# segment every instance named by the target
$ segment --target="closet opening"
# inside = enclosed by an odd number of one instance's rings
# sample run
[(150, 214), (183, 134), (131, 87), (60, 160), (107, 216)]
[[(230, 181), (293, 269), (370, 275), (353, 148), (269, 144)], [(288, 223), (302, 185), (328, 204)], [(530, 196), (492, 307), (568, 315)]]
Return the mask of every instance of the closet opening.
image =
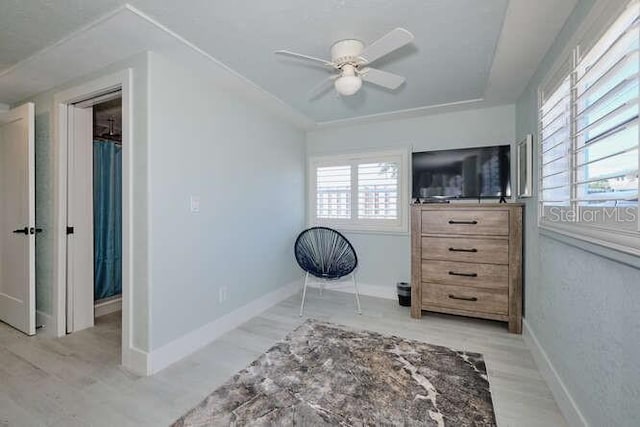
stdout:
[[(133, 289), (133, 240), (131, 231), (132, 199), (131, 153), (134, 127), (132, 112), (133, 103), (132, 86), (133, 73), (130, 68), (64, 90), (54, 95), (53, 121), (55, 125), (54, 148), (56, 152), (54, 209), (56, 213), (54, 233), (53, 299), (51, 327), (46, 329), (51, 336), (59, 337), (95, 326), (97, 317), (100, 328), (94, 328), (91, 332), (112, 343), (109, 347), (120, 346), (120, 363), (127, 369), (144, 375), (148, 370), (144, 352), (134, 346), (132, 293)], [(119, 186), (112, 186), (106, 194), (114, 196), (114, 205), (119, 201), (120, 214), (112, 217), (111, 236), (105, 241), (112, 242), (115, 255), (106, 261), (113, 263), (103, 273), (95, 268), (94, 228), (100, 226), (95, 224), (94, 210), (94, 145), (100, 146), (110, 144), (114, 158), (109, 167), (119, 171), (113, 175)], [(96, 274), (116, 278), (106, 288), (96, 292)], [(141, 340), (145, 339), (146, 325), (140, 322), (139, 333), (143, 334)], [(120, 303), (117, 295), (121, 288)]]
[(70, 106), (70, 121), (73, 131), (68, 154), (67, 213), (67, 310), (66, 333), (73, 333), (105, 321), (120, 330), (122, 303), (122, 263), (123, 259), (122, 204), (122, 93), (118, 90)]
[(94, 262), (94, 318), (120, 311), (122, 306), (122, 100), (121, 97), (94, 105), (93, 110), (93, 172)]

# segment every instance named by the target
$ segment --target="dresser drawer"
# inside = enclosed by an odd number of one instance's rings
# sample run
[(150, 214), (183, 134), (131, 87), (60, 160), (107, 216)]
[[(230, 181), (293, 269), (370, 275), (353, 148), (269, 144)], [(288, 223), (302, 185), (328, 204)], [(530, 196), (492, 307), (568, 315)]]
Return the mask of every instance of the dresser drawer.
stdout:
[(486, 235), (492, 235), (507, 236), (509, 233), (509, 211), (471, 210), (453, 209), (455, 210), (443, 210), (423, 211), (421, 217), (423, 234)]
[(422, 283), (422, 304), (467, 311), (496, 314), (508, 314), (508, 294), (507, 290), (487, 290), (470, 287), (442, 285), (427, 283)]
[(508, 289), (508, 265), (502, 265), (466, 263), (442, 261), (430, 261), (422, 262), (422, 281), (426, 282), (449, 285), (457, 285), (483, 288), (504, 289)]
[(508, 264), (509, 244), (506, 239), (490, 239), (458, 237), (422, 237), (421, 246), (422, 259), (461, 262), (501, 264)]

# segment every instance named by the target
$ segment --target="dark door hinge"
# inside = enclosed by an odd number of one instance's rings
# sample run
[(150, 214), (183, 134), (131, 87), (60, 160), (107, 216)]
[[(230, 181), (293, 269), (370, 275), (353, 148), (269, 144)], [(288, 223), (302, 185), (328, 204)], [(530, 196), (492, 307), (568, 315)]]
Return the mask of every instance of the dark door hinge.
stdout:
[(74, 227), (70, 226), (67, 226), (66, 229), (66, 233), (67, 235), (72, 234), (74, 234)]

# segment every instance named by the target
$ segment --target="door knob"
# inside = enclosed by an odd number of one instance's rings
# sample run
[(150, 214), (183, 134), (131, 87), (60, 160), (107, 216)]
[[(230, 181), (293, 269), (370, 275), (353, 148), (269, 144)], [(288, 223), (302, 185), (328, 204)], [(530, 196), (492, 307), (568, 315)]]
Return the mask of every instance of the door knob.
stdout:
[(18, 234), (23, 234), (28, 235), (29, 233), (29, 228), (27, 227), (25, 227), (21, 229), (17, 229), (12, 232)]

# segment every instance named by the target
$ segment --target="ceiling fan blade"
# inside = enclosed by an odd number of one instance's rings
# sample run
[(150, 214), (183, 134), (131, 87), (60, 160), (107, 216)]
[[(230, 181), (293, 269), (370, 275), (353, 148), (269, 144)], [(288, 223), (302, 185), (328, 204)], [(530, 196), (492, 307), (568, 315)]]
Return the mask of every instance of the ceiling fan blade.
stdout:
[(323, 80), (309, 91), (308, 99), (312, 100), (315, 99), (325, 94), (328, 90), (332, 88), (334, 82), (340, 75), (333, 75), (328, 78)]
[(329, 61), (314, 57), (294, 52), (286, 50), (279, 50), (274, 52), (275, 54), (293, 57), (298, 59), (302, 59), (312, 61), (321, 64), (325, 66), (333, 67), (333, 63), (329, 62)]
[(359, 73), (362, 80), (385, 88), (393, 90), (398, 88), (405, 82), (405, 78), (402, 76), (372, 68), (363, 68)]
[(366, 63), (370, 63), (410, 43), (414, 38), (413, 34), (407, 30), (402, 28), (396, 28), (368, 46), (364, 50), (360, 56)]

